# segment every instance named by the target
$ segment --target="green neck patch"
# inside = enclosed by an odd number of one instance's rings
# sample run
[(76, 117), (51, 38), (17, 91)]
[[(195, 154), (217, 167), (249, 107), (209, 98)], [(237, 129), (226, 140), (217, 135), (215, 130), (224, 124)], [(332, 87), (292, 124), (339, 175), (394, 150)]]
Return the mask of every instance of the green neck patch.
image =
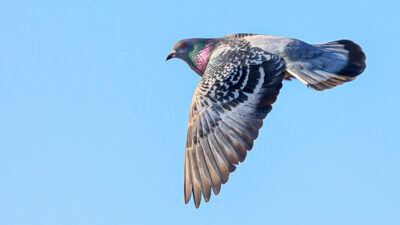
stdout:
[(188, 55), (188, 63), (195, 71), (201, 75), (203, 74), (206, 69), (211, 52), (215, 44), (212, 42), (200, 42), (202, 43), (197, 43), (195, 44), (193, 49)]

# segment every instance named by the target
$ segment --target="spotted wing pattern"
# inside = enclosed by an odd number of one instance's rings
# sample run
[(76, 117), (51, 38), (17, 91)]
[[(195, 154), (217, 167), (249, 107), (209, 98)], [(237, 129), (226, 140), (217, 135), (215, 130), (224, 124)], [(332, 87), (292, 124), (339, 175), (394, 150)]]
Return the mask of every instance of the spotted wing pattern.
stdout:
[(257, 137), (259, 130), (262, 126), (263, 120), (270, 111), (282, 86), (282, 82), (284, 75), (285, 63), (279, 56), (268, 53), (258, 48), (252, 48), (244, 42), (227, 41), (216, 48), (212, 54), (206, 70), (196, 90), (192, 101), (188, 131), (185, 158), (185, 183), (184, 187), (185, 197), (185, 202), (188, 203), (193, 193), (195, 207), (199, 207), (202, 194), (205, 201), (209, 201), (212, 189), (216, 196), (220, 191), (221, 185), (228, 181), (229, 174), (235, 170), (238, 163), (244, 161), (248, 150), (252, 150), (253, 142)]

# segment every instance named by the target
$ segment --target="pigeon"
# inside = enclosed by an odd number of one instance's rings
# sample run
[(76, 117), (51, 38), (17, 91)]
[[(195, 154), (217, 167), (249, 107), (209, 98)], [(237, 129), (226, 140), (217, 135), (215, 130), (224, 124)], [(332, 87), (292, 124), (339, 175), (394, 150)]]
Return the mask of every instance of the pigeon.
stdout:
[(199, 208), (202, 196), (207, 203), (210, 199), (212, 191), (216, 195), (220, 192), (221, 184), (227, 183), (230, 173), (235, 171), (237, 165), (245, 160), (248, 151), (252, 149), (254, 141), (258, 136), (263, 120), (272, 109), (272, 105), (276, 100), (282, 86), (283, 80), (296, 79), (315, 90), (322, 91), (353, 80), (366, 69), (366, 57), (360, 46), (351, 40), (341, 40), (320, 44), (309, 44), (298, 39), (266, 35), (237, 33), (219, 38), (192, 38), (178, 41), (166, 59), (178, 58), (186, 62), (193, 71), (200, 75), (201, 79), (195, 91), (191, 105), (185, 154), (184, 181), (184, 197), (186, 205), (193, 195), (195, 207)]

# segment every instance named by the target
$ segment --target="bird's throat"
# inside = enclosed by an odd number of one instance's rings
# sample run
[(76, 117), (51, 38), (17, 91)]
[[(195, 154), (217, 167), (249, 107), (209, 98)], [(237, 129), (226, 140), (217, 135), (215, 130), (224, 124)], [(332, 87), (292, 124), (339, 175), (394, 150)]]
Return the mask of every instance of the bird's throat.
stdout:
[(200, 43), (195, 45), (193, 50), (189, 55), (189, 64), (195, 72), (196, 72), (201, 76), (203, 75), (206, 69), (209, 59), (211, 52), (215, 45), (215, 43), (214, 42), (211, 42), (207, 43)]

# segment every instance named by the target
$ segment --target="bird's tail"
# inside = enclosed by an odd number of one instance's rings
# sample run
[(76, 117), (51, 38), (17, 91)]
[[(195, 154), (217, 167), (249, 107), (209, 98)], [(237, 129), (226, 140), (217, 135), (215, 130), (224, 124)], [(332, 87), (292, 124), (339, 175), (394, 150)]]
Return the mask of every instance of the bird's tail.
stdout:
[(322, 90), (332, 88), (337, 85), (353, 80), (364, 71), (366, 67), (366, 62), (365, 64), (366, 57), (360, 46), (351, 40), (340, 40), (327, 43), (311, 45), (315, 48), (318, 48), (318, 55), (309, 59), (305, 59), (305, 63), (300, 66), (288, 65), (287, 72), (305, 84), (317, 90)]

